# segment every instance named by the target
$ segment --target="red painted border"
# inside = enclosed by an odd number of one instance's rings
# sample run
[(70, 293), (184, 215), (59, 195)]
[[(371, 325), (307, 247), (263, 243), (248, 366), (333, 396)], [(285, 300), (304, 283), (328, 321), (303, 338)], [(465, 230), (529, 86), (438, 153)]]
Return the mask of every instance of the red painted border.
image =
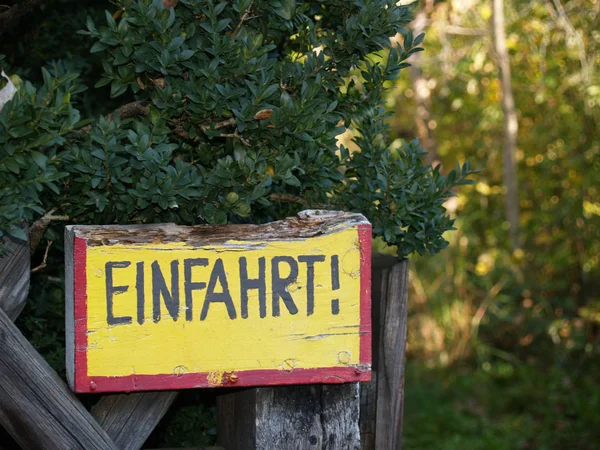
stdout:
[(360, 302), (360, 364), (369, 365), (369, 373), (372, 360), (372, 333), (371, 292), (371, 283), (372, 269), (371, 265), (372, 249), (372, 228), (371, 224), (362, 224), (358, 226), (358, 234), (360, 246), (361, 259), (360, 278), (361, 291)]
[(74, 390), (77, 392), (89, 392), (90, 383), (87, 374), (87, 280), (86, 276), (87, 246), (85, 240), (74, 236), (74, 253), (73, 257), (74, 273), (74, 337), (75, 341), (74, 348)]
[(372, 235), (370, 224), (362, 224), (357, 226), (360, 249), (360, 348), (359, 363), (367, 367), (335, 367), (312, 369), (298, 369), (287, 371), (274, 369), (227, 372), (222, 374), (221, 382), (212, 379), (216, 374), (201, 373), (142, 375), (134, 375), (114, 377), (89, 377), (87, 371), (87, 314), (86, 243), (84, 239), (74, 237), (74, 321), (75, 349), (74, 354), (75, 362), (74, 391), (80, 393), (126, 392), (149, 390), (168, 390), (194, 388), (241, 387), (274, 385), (315, 384), (319, 383), (336, 384), (348, 382), (369, 381), (371, 377), (372, 340), (371, 319), (371, 257)]
[(203, 373), (189, 373), (178, 375), (134, 375), (118, 377), (88, 377), (89, 384), (83, 386), (87, 389), (77, 392), (93, 392), (97, 393), (110, 392), (125, 392), (151, 390), (173, 390), (194, 388), (243, 387), (277, 385), (310, 384), (337, 384), (349, 382), (370, 381), (370, 372), (365, 372), (353, 367), (332, 367), (334, 368), (310, 369), (296, 369), (292, 371), (276, 370), (258, 370), (227, 372), (221, 373), (221, 382), (208, 380), (215, 374)]

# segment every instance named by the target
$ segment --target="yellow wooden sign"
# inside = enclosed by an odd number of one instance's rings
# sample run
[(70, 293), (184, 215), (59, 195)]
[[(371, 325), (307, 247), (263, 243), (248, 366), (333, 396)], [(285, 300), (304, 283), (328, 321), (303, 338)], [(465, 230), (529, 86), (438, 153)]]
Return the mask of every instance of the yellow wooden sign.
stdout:
[(369, 379), (371, 358), (370, 287), (371, 227), (362, 215), (319, 211), (306, 211), (293, 218), (262, 226), (246, 225), (179, 227), (174, 225), (128, 226), (67, 226), (67, 362), (69, 383), (76, 392), (95, 392), (176, 389), (197, 387), (349, 382)]

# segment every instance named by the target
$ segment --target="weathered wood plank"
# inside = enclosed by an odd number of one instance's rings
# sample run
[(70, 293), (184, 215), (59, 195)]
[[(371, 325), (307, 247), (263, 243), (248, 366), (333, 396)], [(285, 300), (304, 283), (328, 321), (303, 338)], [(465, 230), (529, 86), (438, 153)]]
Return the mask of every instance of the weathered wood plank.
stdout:
[(408, 260), (403, 260), (390, 269), (388, 277), (382, 280), (380, 315), (381, 319), (381, 336), (379, 340), (377, 370), (377, 404), (375, 449), (380, 450), (402, 450), (402, 431), (404, 388), (405, 353), (406, 345), (408, 296)]
[[(373, 368), (371, 381), (360, 383), (360, 393), (361, 397), (360, 414), (361, 450), (375, 450), (375, 443), (377, 400), (377, 374), (379, 346), (382, 332), (380, 327), (383, 322), (381, 317), (382, 289), (387, 293), (387, 283), (391, 268), (398, 263), (398, 258), (390, 255), (385, 254), (373, 253), (372, 258), (372, 318), (373, 340)], [(381, 282), (385, 279), (385, 283)]]
[(104, 395), (92, 409), (92, 415), (113, 441), (117, 447), (123, 450), (139, 450), (172, 404), (177, 396), (177, 391), (162, 391), (160, 392), (151, 392), (123, 394)]
[(322, 450), (360, 450), (360, 429), (359, 425), (360, 413), (360, 396), (359, 383), (352, 383), (341, 386), (328, 385), (321, 388), (322, 421), (323, 433)]
[[(7, 251), (4, 255), (0, 255), (0, 308), (3, 309), (10, 319), (14, 321), (18, 316), (24, 307), (27, 297), (29, 289), (30, 273), (30, 249), (29, 242), (6, 236), (2, 244), (6, 247)], [(24, 228), (25, 233), (28, 234), (27, 228)]]
[[(6, 253), (0, 256), (0, 309), (4, 310), (10, 319), (14, 321), (25, 306), (29, 289), (30, 275), (30, 246), (28, 241), (19, 240), (11, 237), (5, 237), (2, 244), (6, 249)], [(11, 447), (10, 443), (6, 444), (5, 440), (11, 439), (3, 429), (0, 429), (0, 450), (4, 450), (6, 448), (3, 443)], [(27, 227), (24, 227), (24, 231), (28, 235)]]
[[(127, 395), (117, 395), (102, 397), (91, 413), (99, 420), (100, 424), (120, 448), (130, 450), (141, 448), (146, 439), (171, 405), (176, 396), (175, 392), (150, 392)], [(12, 320), (16, 318), (25, 304), (29, 288), (30, 272), (30, 247), (28, 242), (9, 238), (5, 242), (9, 251), (6, 255), (0, 258), (0, 306)]]
[(246, 449), (251, 450), (256, 448), (256, 409), (257, 389), (245, 389), (247, 390), (236, 391), (227, 394), (223, 394), (217, 397), (217, 444), (228, 450)]
[(217, 400), (218, 422), (218, 444), (228, 450), (296, 449), (311, 450), (356, 450), (360, 449), (359, 412), (359, 399), (358, 382), (339, 385), (323, 385), (257, 388), (220, 396)]
[(37, 352), (12, 322), (4, 311), (0, 310), (0, 422), (24, 450), (55, 449), (116, 450), (117, 448), (108, 436), (79, 402), (56, 373)]
[(360, 423), (361, 445), (361, 450), (375, 450), (376, 417), (377, 405), (377, 371), (373, 369), (371, 381), (360, 384)]

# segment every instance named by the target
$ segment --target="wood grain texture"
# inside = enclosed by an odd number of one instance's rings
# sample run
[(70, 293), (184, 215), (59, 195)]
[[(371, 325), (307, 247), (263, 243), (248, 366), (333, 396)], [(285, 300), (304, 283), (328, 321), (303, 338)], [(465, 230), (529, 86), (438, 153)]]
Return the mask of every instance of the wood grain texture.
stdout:
[(0, 422), (24, 450), (57, 449), (114, 450), (118, 448), (79, 402), (56, 373), (36, 351), (4, 312), (0, 310)]
[(378, 347), (377, 380), (377, 403), (375, 449), (380, 450), (402, 450), (402, 432), (405, 356), (407, 325), (408, 287), (408, 260), (403, 260), (384, 273), (382, 279), (380, 312), (381, 324), (381, 334)]
[(77, 226), (77, 236), (85, 239), (89, 246), (101, 246), (115, 244), (175, 243), (188, 245), (193, 247), (200, 246), (224, 244), (232, 239), (239, 238), (263, 241), (293, 239), (306, 239), (326, 234), (343, 227), (350, 227), (368, 223), (364, 217), (360, 214), (320, 210), (307, 210), (299, 212), (297, 216), (261, 225), (245, 224), (181, 226), (173, 224), (115, 225), (103, 225)]
[[(30, 249), (29, 242), (9, 237), (5, 237), (2, 243), (6, 248), (6, 253), (0, 257), (0, 307), (8, 316), (14, 322), (25, 306), (29, 289), (30, 275)], [(6, 448), (3, 444), (8, 445), (8, 449), (12, 447), (12, 443), (8, 442), (11, 438), (5, 430), (0, 429), (0, 450)], [(25, 226), (24, 231), (28, 236), (28, 231)]]
[[(361, 450), (375, 450), (376, 417), (377, 405), (377, 370), (379, 358), (379, 344), (381, 337), (381, 325), (383, 322), (381, 315), (382, 293), (382, 287), (387, 291), (387, 283), (390, 271), (392, 267), (398, 264), (398, 258), (385, 254), (373, 253), (372, 258), (372, 307), (373, 353), (372, 357), (373, 361), (373, 368), (371, 381), (360, 383), (360, 393), (361, 397), (360, 414)], [(381, 282), (385, 279), (385, 285)]]
[(375, 450), (376, 417), (377, 407), (377, 374), (376, 370), (373, 370), (371, 380), (360, 384), (360, 426), (361, 450)]
[[(25, 305), (29, 289), (30, 273), (30, 251), (29, 242), (9, 237), (5, 237), (2, 243), (7, 249), (6, 255), (0, 257), (0, 308), (3, 309), (10, 319), (14, 321), (18, 316)], [(24, 232), (28, 234), (27, 227)]]
[(223, 394), (217, 397), (217, 444), (223, 447), (227, 450), (245, 449), (250, 450), (256, 449), (256, 411), (257, 393), (258, 389), (247, 389), (231, 392), (233, 393)]
[(104, 395), (92, 409), (91, 413), (120, 450), (139, 450), (177, 397), (177, 391), (162, 391), (160, 392), (151, 392), (124, 394)]
[(148, 449), (151, 450), (227, 450), (222, 447), (216, 447), (212, 446), (214, 447), (196, 447), (176, 448), (170, 448), (152, 449)]
[(323, 385), (258, 388), (220, 396), (217, 401), (218, 421), (218, 444), (228, 450), (300, 449), (307, 450), (358, 450), (360, 446), (359, 413), (359, 393), (358, 382), (339, 385)]

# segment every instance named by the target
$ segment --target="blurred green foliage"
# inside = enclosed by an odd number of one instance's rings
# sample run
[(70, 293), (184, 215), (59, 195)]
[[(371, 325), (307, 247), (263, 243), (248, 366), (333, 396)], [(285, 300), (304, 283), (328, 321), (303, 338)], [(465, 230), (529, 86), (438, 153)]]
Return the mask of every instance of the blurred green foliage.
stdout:
[(498, 360), (475, 371), (471, 368), (459, 367), (432, 369), (417, 363), (407, 365), (406, 382), (404, 436), (404, 448), (411, 449), (468, 450), (563, 449), (594, 450), (600, 437), (600, 391), (595, 373), (584, 372), (572, 373), (556, 368), (548, 371), (532, 368), (526, 365), (515, 366), (502, 360)]
[[(600, 347), (600, 75), (597, 69), (600, 58), (600, 4), (596, 1), (506, 1), (505, 6), (514, 95), (519, 118), (518, 161), (521, 248), (513, 253), (510, 247), (504, 208), (501, 95), (490, 35), (491, 2), (456, 0), (436, 3), (427, 13), (430, 23), (420, 64), (430, 100), (431, 128), (437, 141), (437, 156), (446, 168), (457, 158), (468, 158), (474, 166), (483, 168), (475, 185), (461, 190), (446, 206), (457, 215), (456, 231), (446, 235), (450, 247), (438, 257), (430, 259), (412, 258), (409, 333), (410, 366), (420, 375), (407, 379), (407, 427), (409, 448), (589, 449), (598, 445)], [(404, 73), (388, 106), (396, 112), (391, 127), (399, 138), (410, 133), (416, 108), (413, 78)], [(427, 440), (429, 435), (438, 438), (439, 445)], [(470, 401), (478, 407), (469, 412)]]
[[(478, 330), (477, 338), (512, 354), (522, 352), (531, 357), (531, 349), (551, 350), (559, 358), (591, 359), (599, 353), (597, 311), (600, 288), (600, 206), (598, 161), (600, 157), (600, 74), (590, 69), (586, 82), (577, 48), (563, 26), (554, 19), (545, 2), (517, 2), (507, 3), (508, 42), (512, 58), (513, 86), (520, 119), (518, 151), (522, 249), (510, 252), (503, 208), (502, 134), (500, 96), (496, 67), (487, 36), (452, 36), (447, 48), (442, 45), (449, 36), (439, 37), (451, 26), (485, 31), (489, 26), (490, 7), (486, 2), (470, 2), (478, 7), (460, 16), (460, 2), (442, 2), (433, 10), (429, 49), (422, 62), (430, 90), (433, 124), (438, 144), (438, 156), (445, 167), (459, 155), (484, 168), (474, 186), (463, 189), (448, 207), (458, 215), (458, 231), (449, 234), (450, 249), (439, 258), (428, 260), (414, 259), (414, 272), (421, 287), (416, 299), (440, 311), (437, 321), (454, 329), (451, 309), (454, 304), (472, 328), (474, 317)], [(568, 12), (571, 21), (584, 40), (588, 66), (600, 62), (600, 36), (596, 31), (600, 15), (597, 8), (584, 14), (582, 2), (570, 1)], [(398, 85), (394, 107), (405, 111), (414, 95), (410, 79), (405, 75)], [(397, 132), (411, 125), (410, 114), (396, 114), (392, 126)], [(456, 345), (455, 335), (449, 339)], [(519, 14), (524, 7), (528, 14)]]

